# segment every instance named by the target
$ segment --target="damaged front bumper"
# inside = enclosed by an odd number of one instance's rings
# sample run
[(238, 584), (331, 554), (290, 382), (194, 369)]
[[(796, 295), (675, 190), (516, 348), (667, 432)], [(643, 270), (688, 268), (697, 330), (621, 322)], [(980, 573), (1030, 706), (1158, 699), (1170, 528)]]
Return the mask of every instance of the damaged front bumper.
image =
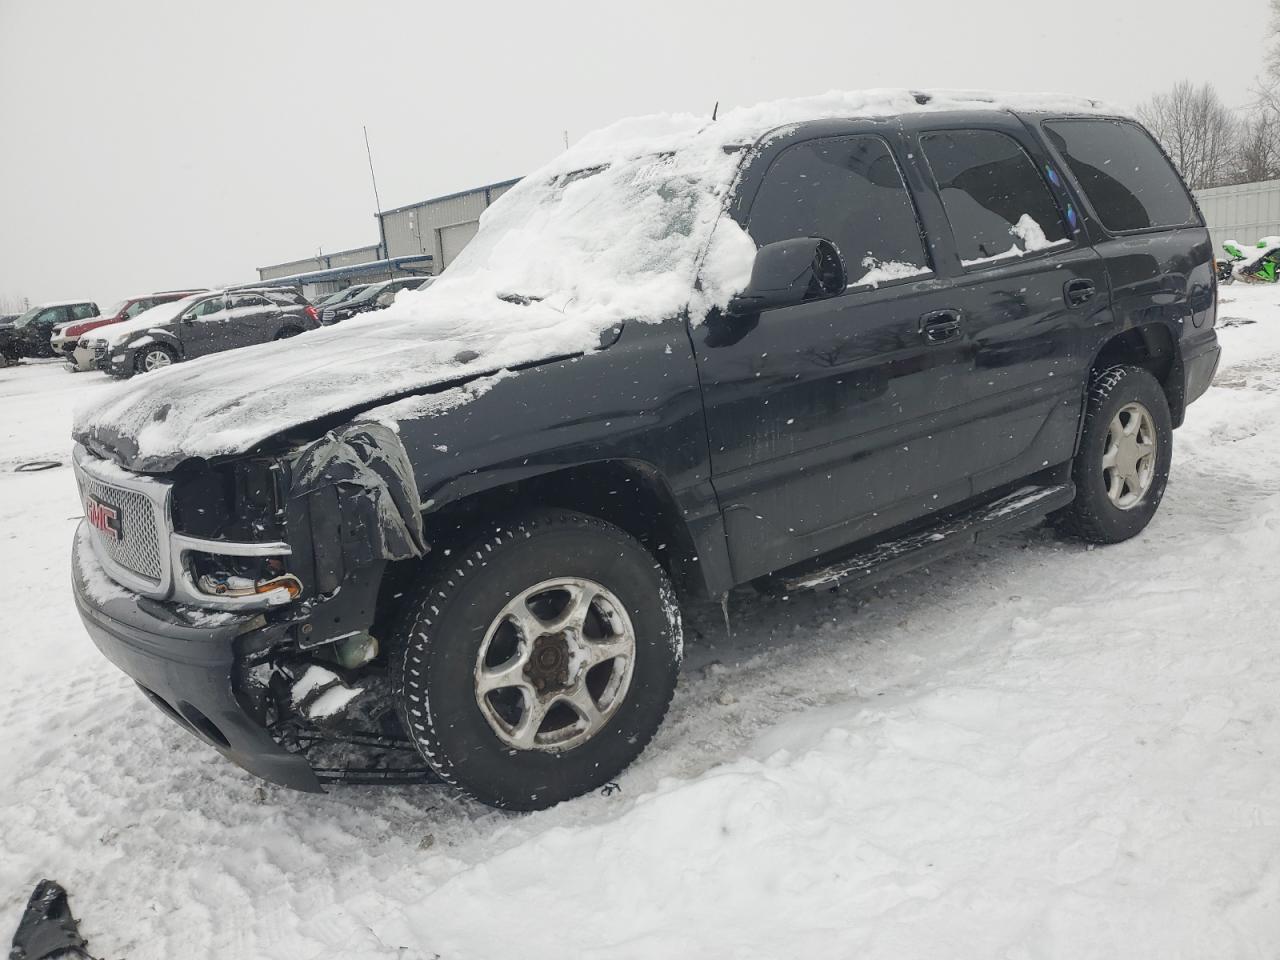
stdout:
[(260, 615), (197, 612), (184, 616), (180, 609), (136, 595), (110, 582), (97, 562), (84, 536), (77, 534), (73, 550), (73, 590), (78, 610), (92, 641), (111, 662), (138, 683), (148, 698), (175, 721), (243, 768), (265, 780), (303, 791), (320, 792), (324, 788), (305, 757), (284, 749), (240, 701), (234, 683), (237, 645), (269, 645), (274, 635), (284, 633), (282, 624), (266, 625)]

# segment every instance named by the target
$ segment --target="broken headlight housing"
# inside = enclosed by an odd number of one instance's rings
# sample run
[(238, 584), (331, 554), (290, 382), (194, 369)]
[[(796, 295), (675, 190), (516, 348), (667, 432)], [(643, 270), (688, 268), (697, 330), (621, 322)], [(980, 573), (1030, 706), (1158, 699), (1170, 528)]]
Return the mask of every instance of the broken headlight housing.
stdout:
[(259, 608), (289, 603), (305, 590), (301, 579), (289, 569), (291, 550), (285, 540), (286, 466), (272, 458), (248, 458), (221, 464), (200, 464), (183, 470), (176, 479), (171, 505), (177, 573), (176, 595), (190, 603), (225, 609)]

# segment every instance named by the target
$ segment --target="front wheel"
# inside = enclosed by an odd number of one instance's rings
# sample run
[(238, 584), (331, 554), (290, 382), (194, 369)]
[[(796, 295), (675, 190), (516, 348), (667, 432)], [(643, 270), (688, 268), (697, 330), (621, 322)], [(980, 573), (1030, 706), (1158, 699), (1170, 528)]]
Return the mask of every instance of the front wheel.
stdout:
[(442, 778), (483, 803), (518, 810), (541, 809), (605, 785), (638, 756), (659, 727), (674, 693), (682, 650), (681, 619), (671, 584), (659, 564), (639, 543), (610, 523), (569, 511), (539, 511), (491, 529), (464, 550), (440, 555), (432, 572), (410, 594), (392, 642), (391, 663), (397, 700), (406, 729), (425, 759)]
[(161, 344), (149, 344), (137, 353), (135, 360), (135, 368), (138, 373), (144, 373), (153, 372), (168, 366), (175, 362), (176, 356), (170, 348)]
[(1158, 381), (1146, 370), (1133, 366), (1115, 366), (1096, 377), (1089, 391), (1079, 450), (1073, 462), (1073, 478), (1077, 492), (1075, 501), (1057, 516), (1060, 528), (1093, 543), (1118, 543), (1137, 535), (1145, 528), (1158, 510), (1169, 475), (1172, 449), (1172, 424), (1167, 399)]

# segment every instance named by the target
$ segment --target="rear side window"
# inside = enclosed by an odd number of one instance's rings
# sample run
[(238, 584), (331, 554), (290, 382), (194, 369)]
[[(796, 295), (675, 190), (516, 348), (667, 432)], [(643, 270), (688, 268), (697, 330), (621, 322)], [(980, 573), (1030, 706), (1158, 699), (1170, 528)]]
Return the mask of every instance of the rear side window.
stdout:
[(91, 318), (97, 315), (97, 307), (92, 304), (87, 303), (75, 305), (72, 310), (73, 318), (78, 320)]
[(938, 187), (952, 228), (962, 263), (967, 267), (1024, 255), (1067, 243), (1067, 230), (1051, 193), (1026, 151), (1011, 137), (992, 131), (973, 130), (932, 133), (922, 137), (922, 148)]
[(309, 302), (296, 290), (288, 288), (274, 288), (263, 292), (266, 298), (276, 304), (285, 306), (294, 305), (304, 306)]
[(914, 206), (887, 143), (877, 137), (865, 136), (808, 141), (786, 148), (771, 164), (752, 205), (747, 230), (758, 245), (802, 237), (821, 237), (834, 243), (844, 259), (851, 286), (870, 285), (931, 273)]
[(1049, 139), (1065, 160), (1104, 227), (1112, 233), (1120, 233), (1200, 224), (1193, 203), (1173, 168), (1149, 134), (1137, 124), (1127, 121), (1082, 119), (1046, 122), (1043, 126)]
[(238, 309), (255, 309), (270, 306), (269, 301), (260, 296), (252, 294), (237, 294), (229, 298), (228, 308), (233, 310)]

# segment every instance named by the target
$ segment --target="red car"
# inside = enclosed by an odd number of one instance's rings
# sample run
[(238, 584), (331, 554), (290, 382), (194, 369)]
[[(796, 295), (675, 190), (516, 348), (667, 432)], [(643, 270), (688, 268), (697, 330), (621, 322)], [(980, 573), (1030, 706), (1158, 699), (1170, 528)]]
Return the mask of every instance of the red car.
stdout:
[(100, 327), (129, 319), (155, 306), (189, 296), (202, 290), (193, 290), (166, 291), (124, 299), (99, 316), (64, 324), (54, 328), (50, 341), (54, 354), (67, 360), (75, 370), (80, 371), (93, 369), (93, 351), (82, 351), (77, 355), (77, 343), (84, 334)]

